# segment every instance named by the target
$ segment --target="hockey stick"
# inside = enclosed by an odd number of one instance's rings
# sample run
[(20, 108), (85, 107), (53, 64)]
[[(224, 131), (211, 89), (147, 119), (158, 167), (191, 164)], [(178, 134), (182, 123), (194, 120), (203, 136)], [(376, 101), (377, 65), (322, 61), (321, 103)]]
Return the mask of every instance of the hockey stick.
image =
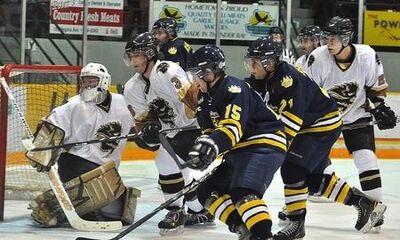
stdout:
[[(379, 121), (375, 120), (374, 120), (370, 122), (365, 122), (352, 124), (343, 126), (342, 130), (352, 130), (362, 128), (369, 126), (372, 126), (378, 124)], [(400, 121), (400, 119), (397, 115), (396, 117), (396, 123), (399, 123)]]
[(161, 144), (176, 163), (179, 169), (181, 169), (181, 170), (189, 166), (190, 166), (191, 162), (187, 162), (181, 163), (181, 162), (173, 149), (166, 136), (164, 133), (160, 132), (159, 135), (159, 139)]
[[(163, 203), (151, 212), (140, 219), (126, 229), (124, 230), (116, 236), (108, 240), (116, 240), (120, 239), (138, 227), (164, 209), (174, 202), (180, 198), (185, 194), (195, 188), (200, 184), (203, 182), (210, 176), (218, 169), (218, 166), (217, 166), (209, 172), (202, 176), (200, 179), (193, 182), (178, 193), (172, 198)], [(98, 240), (91, 238), (79, 237), (75, 239), (78, 240)]]
[(135, 138), (139, 136), (138, 132), (133, 134), (129, 134), (121, 136), (116, 136), (108, 138), (94, 139), (85, 141), (70, 143), (53, 146), (41, 147), (36, 148), (34, 146), (24, 142), (25, 149), (26, 147), (28, 151), (43, 151), (52, 149), (65, 148), (81, 145), (85, 145), (97, 143), (104, 143), (111, 142), (122, 139), (131, 138)]
[[(68, 221), (73, 228), (84, 231), (111, 231), (118, 230), (122, 228), (122, 224), (120, 221), (102, 222), (97, 222), (88, 221), (83, 219), (76, 213), (75, 209), (60, 180), (56, 172), (52, 166), (47, 173), (49, 177), (53, 191)], [(25, 117), (19, 107), (5, 79), (1, 77), (0, 80), (3, 87), (5, 91), (13, 105), (23, 125), (25, 131), (29, 138), (23, 140), (33, 145), (32, 140), (33, 142), (34, 137), (26, 121)]]
[[(129, 134), (121, 136), (116, 136), (108, 138), (95, 139), (84, 141), (71, 143), (63, 144), (55, 146), (40, 147), (36, 148), (30, 141), (23, 140), (23, 143), (25, 147), (28, 151), (42, 151), (61, 148), (65, 148), (72, 147), (80, 145), (84, 145), (98, 143), (104, 143), (111, 142), (122, 139), (132, 138), (132, 139), (137, 137), (141, 134), (139, 133), (132, 133), (134, 134)], [(181, 128), (174, 128), (161, 130), (161, 132), (166, 133), (178, 132), (188, 130), (198, 129), (195, 126), (193, 127)]]

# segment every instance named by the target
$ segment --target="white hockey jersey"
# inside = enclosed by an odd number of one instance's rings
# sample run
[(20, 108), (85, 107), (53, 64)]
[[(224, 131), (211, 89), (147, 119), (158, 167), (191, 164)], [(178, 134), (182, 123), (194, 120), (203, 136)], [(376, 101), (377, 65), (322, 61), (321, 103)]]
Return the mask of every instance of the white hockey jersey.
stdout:
[[(95, 139), (106, 138), (114, 136), (120, 136), (128, 134), (133, 125), (133, 119), (126, 105), (125, 100), (122, 95), (111, 93), (111, 104), (108, 112), (102, 109), (94, 103), (89, 103), (82, 101), (79, 95), (70, 98), (67, 103), (52, 110), (51, 114), (47, 118), (50, 122), (63, 129), (65, 132), (64, 144)], [(100, 143), (76, 146), (71, 148), (67, 152), (101, 165), (109, 161), (115, 161), (117, 168), (119, 165), (122, 152), (127, 140), (125, 139), (109, 143)]]
[(301, 56), (296, 60), (295, 65), (296, 65), (303, 69), (304, 70), (307, 66), (307, 54), (306, 56), (305, 54)]
[[(137, 73), (125, 84), (124, 93), (127, 104), (133, 109), (135, 120), (139, 121), (144, 119), (148, 115), (149, 111), (155, 111), (163, 129), (175, 128), (193, 126), (198, 126), (197, 121), (194, 117), (194, 112), (189, 109), (182, 101), (191, 85), (185, 72), (180, 66), (173, 62), (169, 61), (157, 61), (154, 66), (150, 74), (149, 81), (146, 81), (141, 74)], [(172, 137), (176, 134), (171, 133), (167, 136)]]
[(388, 85), (384, 77), (383, 67), (381, 62), (372, 48), (366, 45), (355, 44), (355, 58), (350, 66), (346, 70), (342, 70), (336, 63), (334, 58), (329, 52), (327, 46), (323, 46), (316, 49), (309, 55), (305, 70), (316, 83), (321, 87), (327, 89), (331, 97), (335, 99), (342, 114), (344, 124), (350, 124), (361, 118), (371, 116), (365, 109), (367, 100), (365, 87), (378, 91), (387, 88)]

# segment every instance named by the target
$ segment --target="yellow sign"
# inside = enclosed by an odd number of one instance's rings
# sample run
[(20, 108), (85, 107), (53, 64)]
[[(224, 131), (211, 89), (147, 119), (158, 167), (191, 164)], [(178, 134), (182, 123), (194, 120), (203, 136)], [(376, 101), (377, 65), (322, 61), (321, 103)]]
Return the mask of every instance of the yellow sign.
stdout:
[(377, 46), (387, 46), (391, 47), (395, 46), (400, 47), (400, 12), (373, 11), (365, 11), (364, 18), (364, 43), (367, 44)]

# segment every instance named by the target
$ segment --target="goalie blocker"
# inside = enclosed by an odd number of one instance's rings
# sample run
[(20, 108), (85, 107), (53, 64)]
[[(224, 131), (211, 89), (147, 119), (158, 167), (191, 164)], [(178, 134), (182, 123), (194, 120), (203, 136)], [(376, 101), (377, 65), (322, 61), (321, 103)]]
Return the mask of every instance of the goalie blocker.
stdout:
[[(130, 187), (124, 185), (118, 172), (114, 161), (110, 161), (100, 166), (87, 160), (69, 153), (60, 153), (59, 149), (51, 149), (43, 151), (28, 151), (26, 154), (32, 165), (39, 171), (48, 171), (53, 164), (58, 160), (59, 162), (59, 174), (61, 179), (64, 183), (64, 187), (75, 208), (78, 215), (88, 220), (120, 220), (125, 224), (132, 224), (136, 212), (137, 199), (140, 195), (140, 190)], [(42, 227), (54, 227), (66, 222), (66, 217), (59, 203), (51, 189), (36, 197), (28, 206), (32, 211), (32, 217), (35, 223)], [(38, 126), (33, 143), (34, 147), (41, 147), (54, 146), (62, 144), (64, 137), (64, 131), (51, 123), (43, 120)]]

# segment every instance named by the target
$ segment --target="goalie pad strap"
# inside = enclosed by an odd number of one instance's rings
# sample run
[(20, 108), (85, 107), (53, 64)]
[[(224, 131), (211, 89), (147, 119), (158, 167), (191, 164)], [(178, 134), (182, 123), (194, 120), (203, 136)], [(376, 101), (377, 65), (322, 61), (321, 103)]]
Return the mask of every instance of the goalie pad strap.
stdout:
[[(111, 161), (80, 176), (75, 178), (64, 184), (64, 186), (77, 212), (80, 216), (103, 207), (120, 197), (125, 191), (125, 187), (115, 167), (115, 161)], [(55, 196), (51, 189), (36, 197), (30, 204), (29, 207), (33, 211), (31, 215), (34, 221), (40, 225), (45, 227), (56, 226), (66, 219)]]
[(141, 196), (141, 192), (139, 189), (132, 187), (127, 187), (125, 192), (124, 194), (123, 213), (122, 211), (121, 221), (125, 224), (132, 224), (134, 221), (137, 205), (137, 198)]

